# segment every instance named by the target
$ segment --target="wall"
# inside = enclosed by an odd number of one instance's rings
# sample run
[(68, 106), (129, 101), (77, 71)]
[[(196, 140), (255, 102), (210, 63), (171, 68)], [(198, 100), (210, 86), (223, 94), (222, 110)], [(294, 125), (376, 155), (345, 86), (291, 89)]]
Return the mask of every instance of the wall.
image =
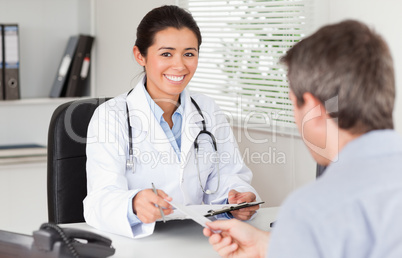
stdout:
[(57, 0), (0, 0), (0, 23), (17, 23), (19, 27), (20, 81), (21, 96), (23, 99), (30, 98), (39, 98), (48, 97), (57, 71), (60, 60), (63, 55), (66, 44), (70, 35), (74, 35), (79, 33), (90, 33), (90, 25), (88, 16), (90, 5), (90, 1), (76, 0), (63, 1)]
[(159, 0), (143, 1), (138, 5), (138, 1), (126, 0), (117, 0), (113, 1), (105, 0), (95, 0), (95, 13), (96, 19), (95, 23), (96, 47), (96, 60), (95, 64), (96, 76), (95, 80), (96, 86), (96, 96), (115, 96), (127, 91), (136, 85), (142, 70), (141, 66), (136, 63), (132, 51), (136, 39), (135, 35), (137, 26), (145, 14), (155, 7), (167, 4), (174, 4), (176, 0)]
[(47, 141), (48, 131), (50, 120), (54, 110), (65, 101), (73, 100), (67, 97), (66, 99), (51, 99), (43, 102), (42, 99), (30, 99), (23, 101), (0, 101), (0, 116), (5, 122), (0, 122), (0, 145), (32, 144), (33, 143), (47, 146)]
[(253, 129), (246, 129), (234, 127), (234, 133), (238, 141), (239, 147), (243, 154), (244, 160), (248, 166), (253, 172), (253, 179), (252, 184), (265, 202), (264, 207), (279, 206), (282, 202), (292, 191), (309, 182), (315, 180), (316, 164), (299, 136), (285, 135), (264, 132)]
[(0, 23), (17, 23), (19, 27), (19, 43), (20, 71), (19, 75), (20, 83), (21, 100), (9, 101), (0, 101), (0, 116), (3, 120), (0, 124), (0, 145), (6, 145), (35, 143), (46, 145), (47, 141), (47, 131), (51, 115), (58, 105), (72, 99), (48, 99), (57, 71), (59, 64), (64, 52), (69, 36), (81, 33), (90, 33), (90, 8), (91, 0), (73, 0), (69, 1), (59, 0), (0, 0)]
[(47, 222), (48, 218), (47, 209), (47, 195), (46, 164), (41, 162), (39, 163), (8, 165), (0, 165), (0, 172), (0, 230), (12, 231), (31, 235), (33, 231), (38, 229), (41, 224)]

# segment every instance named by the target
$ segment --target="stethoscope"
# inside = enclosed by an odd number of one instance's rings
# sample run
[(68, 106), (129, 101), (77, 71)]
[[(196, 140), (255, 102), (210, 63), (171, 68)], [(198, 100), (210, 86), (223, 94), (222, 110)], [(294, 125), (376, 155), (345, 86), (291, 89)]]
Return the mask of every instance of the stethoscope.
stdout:
[[(210, 189), (205, 190), (202, 184), (200, 172), (199, 168), (198, 155), (199, 148), (198, 139), (202, 134), (206, 134), (211, 138), (213, 147), (216, 155), (217, 155), (217, 147), (216, 140), (213, 134), (206, 129), (205, 120), (200, 108), (193, 98), (190, 97), (191, 101), (203, 119), (202, 121), (203, 129), (199, 132), (194, 141), (195, 155), (195, 161), (197, 166), (197, 170), (200, 186), (202, 190), (205, 194), (213, 194), (217, 192), (219, 188), (220, 184), (220, 174), (219, 161), (217, 165), (218, 180), (216, 190), (214, 191), (208, 190)], [(133, 152), (132, 133), (132, 129), (130, 121), (130, 115), (128, 106), (126, 101), (127, 122), (128, 124), (129, 146), (129, 159), (126, 160), (126, 166), (127, 170), (132, 170), (134, 173), (134, 156)], [(131, 89), (127, 94), (127, 97), (131, 93)]]

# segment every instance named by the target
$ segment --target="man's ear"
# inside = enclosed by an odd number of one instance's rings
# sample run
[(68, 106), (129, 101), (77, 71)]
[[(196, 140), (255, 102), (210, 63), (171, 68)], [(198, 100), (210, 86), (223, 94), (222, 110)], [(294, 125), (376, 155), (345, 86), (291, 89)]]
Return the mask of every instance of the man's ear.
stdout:
[(301, 135), (304, 142), (309, 149), (311, 154), (318, 163), (323, 164), (328, 164), (335, 159), (339, 150), (338, 148), (339, 142), (339, 129), (336, 123), (335, 124), (328, 114), (324, 104), (310, 93), (303, 94), (304, 104), (301, 108), (303, 113), (303, 117), (300, 122), (301, 126)]
[(138, 47), (136, 46), (134, 46), (133, 49), (133, 53), (136, 60), (141, 66), (145, 66), (146, 65), (146, 61), (145, 57), (143, 57)]
[(321, 102), (315, 97), (310, 93), (308, 92), (306, 92), (303, 94), (303, 98), (304, 102), (307, 106), (308, 107), (314, 107), (320, 104)]
[[(314, 123), (321, 123), (326, 124), (326, 119), (328, 119), (328, 115), (326, 113), (325, 107), (323, 103), (315, 97), (309, 92), (304, 92), (303, 97), (304, 103), (302, 107), (304, 110), (304, 114), (311, 113), (309, 118), (316, 118), (311, 120)], [(315, 114), (313, 116), (312, 112), (313, 113)]]

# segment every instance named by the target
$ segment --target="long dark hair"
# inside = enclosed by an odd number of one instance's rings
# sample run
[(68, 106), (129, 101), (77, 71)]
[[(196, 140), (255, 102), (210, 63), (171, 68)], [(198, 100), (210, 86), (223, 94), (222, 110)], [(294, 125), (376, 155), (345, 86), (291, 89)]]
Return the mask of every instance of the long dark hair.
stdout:
[(178, 29), (186, 28), (190, 29), (194, 33), (197, 38), (198, 42), (198, 51), (202, 41), (201, 34), (199, 28), (191, 14), (187, 11), (177, 6), (171, 5), (166, 5), (154, 9), (147, 13), (142, 20), (137, 28), (136, 40), (135, 44), (138, 48), (142, 56), (146, 57), (148, 48), (154, 43), (154, 38), (156, 33), (165, 29), (172, 27)]

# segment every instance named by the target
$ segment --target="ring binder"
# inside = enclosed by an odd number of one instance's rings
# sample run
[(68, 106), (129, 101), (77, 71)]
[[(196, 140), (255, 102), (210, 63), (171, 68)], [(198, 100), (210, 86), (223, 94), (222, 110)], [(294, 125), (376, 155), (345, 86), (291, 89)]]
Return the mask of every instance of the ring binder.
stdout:
[(20, 97), (19, 69), (20, 62), (19, 61), (19, 44), (18, 25), (16, 24), (3, 25), (4, 60), (4, 86), (4, 99), (8, 100), (19, 99)]
[(3, 56), (4, 51), (3, 48), (4, 44), (3, 43), (3, 25), (0, 24), (0, 100), (3, 100), (4, 98), (4, 82), (3, 77), (4, 79), (4, 73), (3, 69), (4, 65), (3, 60), (4, 59)]
[(89, 70), (92, 44), (94, 40), (94, 37), (87, 35), (80, 35), (78, 41), (76, 52), (73, 60), (71, 69), (71, 73), (69, 77), (67, 86), (66, 97), (78, 97), (82, 96), (84, 92), (86, 87), (88, 87), (89, 78), (88, 68)]
[(71, 71), (71, 66), (75, 53), (77, 46), (78, 40), (78, 36), (71, 36), (68, 41), (64, 54), (60, 63), (56, 77), (54, 81), (50, 95), (50, 97), (55, 97), (53, 98), (61, 97), (65, 96), (66, 92), (67, 84), (67, 80)]

